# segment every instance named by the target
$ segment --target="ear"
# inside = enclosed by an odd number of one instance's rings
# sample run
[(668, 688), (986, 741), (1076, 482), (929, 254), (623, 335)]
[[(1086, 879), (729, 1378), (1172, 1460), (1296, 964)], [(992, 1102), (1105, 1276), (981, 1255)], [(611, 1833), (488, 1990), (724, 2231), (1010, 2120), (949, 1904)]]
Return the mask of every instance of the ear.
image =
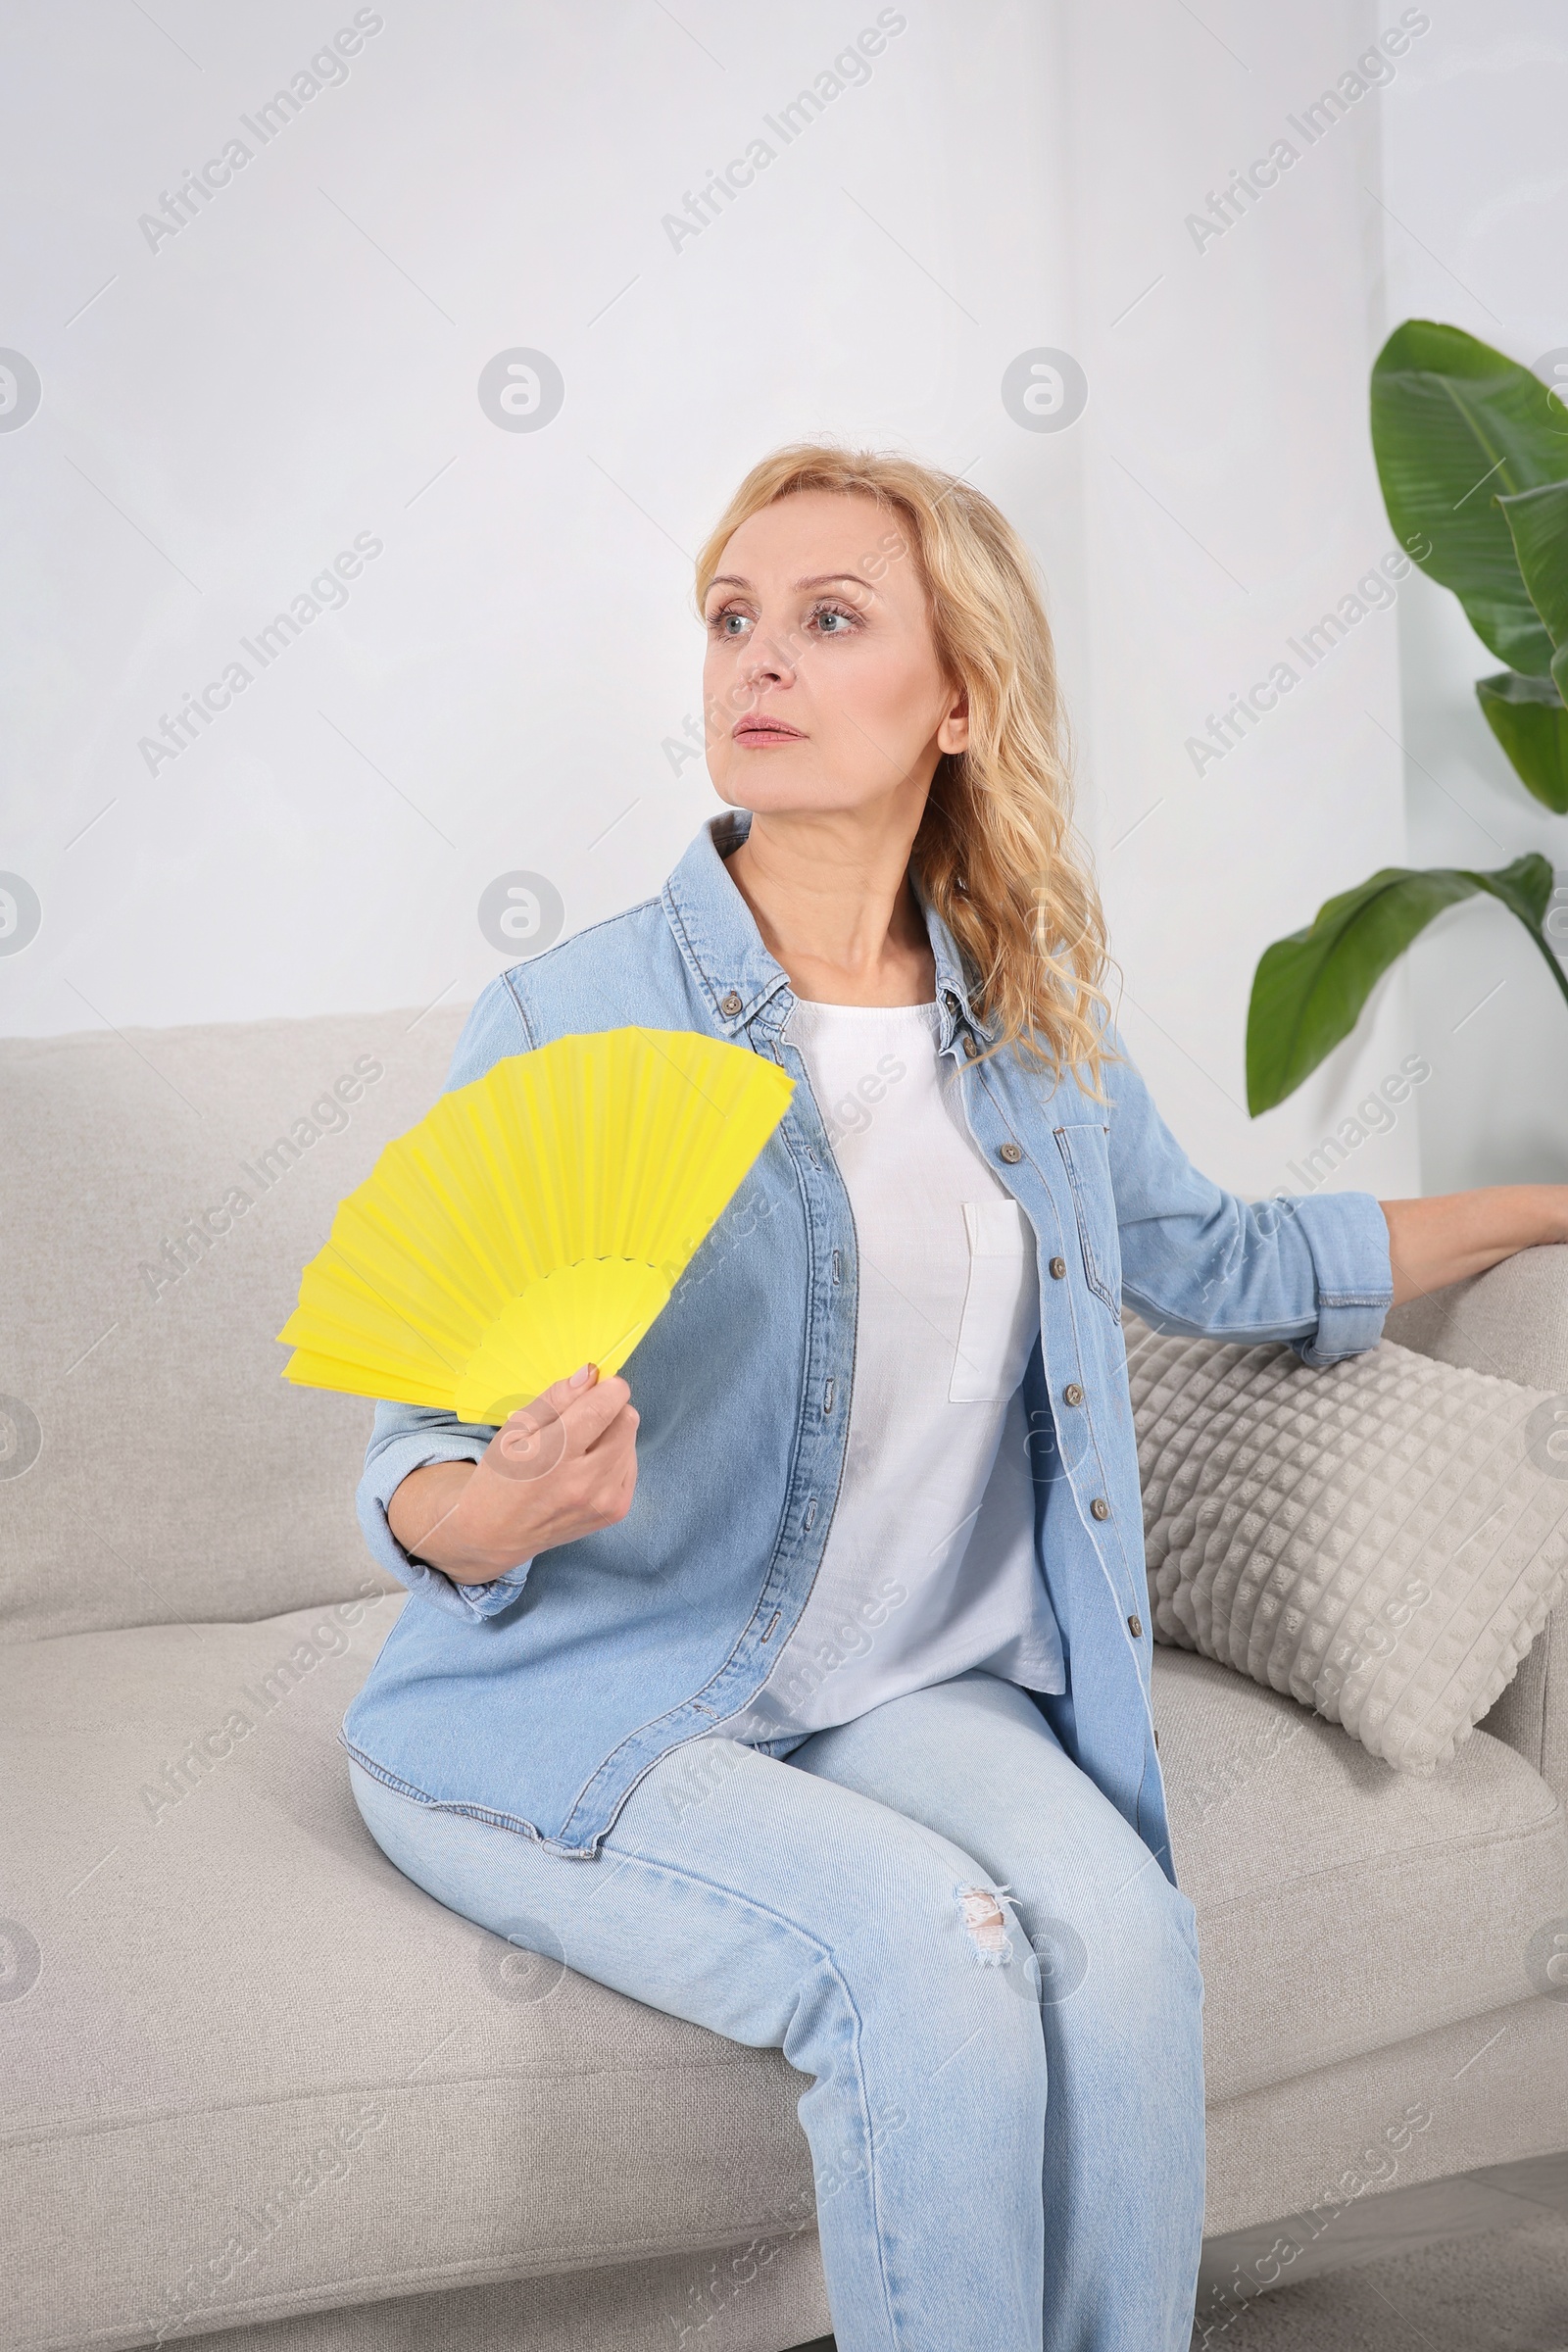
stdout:
[(939, 751), (945, 754), (958, 754), (967, 750), (969, 743), (969, 713), (966, 688), (955, 688), (952, 702), (938, 728), (936, 740)]

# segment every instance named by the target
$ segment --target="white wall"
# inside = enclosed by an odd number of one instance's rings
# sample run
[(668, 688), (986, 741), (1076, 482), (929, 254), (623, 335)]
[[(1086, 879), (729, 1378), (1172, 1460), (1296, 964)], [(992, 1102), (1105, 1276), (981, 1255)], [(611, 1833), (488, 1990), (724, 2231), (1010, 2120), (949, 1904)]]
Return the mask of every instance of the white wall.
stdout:
[[(1554, 0), (1506, 0), (1498, 7), (1460, 9), (1435, 53), (1436, 69), (1391, 121), (1385, 155), (1386, 241), (1382, 308), (1389, 320), (1429, 316), (1458, 324), (1528, 366), (1568, 345), (1568, 19)], [(1411, 953), (1417, 1037), (1435, 1074), (1420, 1098), (1425, 1190), (1437, 1192), (1484, 1182), (1561, 1179), (1568, 1160), (1568, 1011), (1534, 945), (1500, 906), (1469, 904), (1445, 914)], [(1552, 815), (1526, 793), (1480, 713), (1472, 683), (1501, 666), (1471, 630), (1455, 599), (1422, 579), (1400, 611), (1410, 862), (1494, 870), (1529, 850), (1545, 855), (1568, 883), (1568, 819)], [(1568, 948), (1561, 912), (1549, 918), (1560, 950)]]
[[(154, 11), (203, 71), (130, 10), (36, 9), (11, 170), (31, 210), (30, 273), (10, 336), (41, 368), (45, 406), (0, 452), (36, 576), (14, 610), (24, 703), (14, 856), (43, 897), (45, 929), (4, 974), (4, 1019), (15, 1030), (80, 1026), (86, 997), (118, 1025), (408, 1002), (477, 989), (502, 962), (474, 920), (484, 886), (516, 867), (546, 874), (576, 928), (654, 889), (715, 801), (695, 762), (674, 771), (662, 747), (698, 704), (701, 638), (690, 609), (690, 556), (741, 470), (774, 442), (818, 428), (906, 443), (983, 472), (1045, 543), (1058, 539), (1075, 460), (1016, 431), (995, 389), (1023, 333), (1065, 315), (1066, 261), (1058, 148), (1039, 120), (1052, 77), (1031, 6), (999, 10), (983, 56), (960, 9), (917, 12), (869, 68), (705, 232), (673, 249), (661, 220), (877, 18), (877, 5), (800, 7), (737, 26), (733, 10), (634, 1), (595, 11), (389, 0), (346, 85), (322, 93), (178, 237), (148, 251), (136, 216), (353, 15), (318, 0), (223, 15), (178, 0)], [(148, 775), (137, 740), (363, 529), (385, 542), (344, 610), (317, 621), (180, 760)], [(475, 381), (493, 354), (522, 345), (550, 353), (568, 387), (561, 416), (539, 433), (502, 432), (479, 410)]]
[[(1378, 339), (1368, 306), (1369, 226), (1381, 120), (1427, 68), (1431, 32), (1313, 145), (1289, 121), (1339, 79), (1398, 12), (1348, 4), (1149, 10), (1136, 0), (1083, 0), (1073, 9), (1072, 86), (1098, 100), (1073, 108), (1074, 260), (1085, 359), (1100, 391), (1085, 419), (1092, 766), (1102, 881), (1127, 986), (1125, 1032), (1171, 1121), (1200, 1163), (1250, 1193), (1306, 1190), (1295, 1170), (1413, 1048), (1402, 975), (1381, 988), (1374, 1014), (1285, 1105), (1253, 1122), (1246, 1112), (1244, 1041), (1251, 973), (1265, 945), (1308, 923), (1322, 900), (1403, 855), (1395, 612), (1372, 612), (1315, 670), (1290, 648), (1393, 547), (1367, 442), (1365, 383)], [(1388, 1194), (1419, 1190), (1416, 1124), (1407, 1107), (1353, 1148), (1332, 1181)], [(1296, 679), (1221, 758), (1201, 748), (1207, 721), (1283, 661)], [(1217, 233), (1209, 195), (1261, 158), (1277, 175)]]
[[(898, 445), (967, 472), (1019, 521), (1046, 566), (1080, 749), (1085, 802), (1126, 983), (1124, 1029), (1170, 1120), (1204, 1166), (1250, 1192), (1301, 1188), (1290, 1171), (1418, 1041), (1401, 973), (1381, 991), (1374, 1020), (1278, 1112), (1248, 1120), (1241, 1050), (1251, 972), (1262, 947), (1406, 846), (1400, 737), (1426, 721), (1419, 643), (1401, 719), (1398, 646), (1426, 584), (1369, 619), (1239, 746), (1197, 771), (1187, 742), (1391, 545), (1366, 444), (1365, 370), (1400, 303), (1477, 323), (1445, 282), (1405, 299), (1376, 198), (1387, 153), (1413, 231), (1446, 254), (1471, 233), (1446, 211), (1456, 107), (1507, 149), (1507, 77), (1457, 67), (1510, 15), (1544, 42), (1547, 5), (1444, 8), (1397, 68), (1234, 225), (1199, 248), (1185, 219), (1399, 16), (1362, 0), (1210, 0), (1199, 16), (1140, 0), (912, 0), (869, 73), (787, 145), (764, 124), (879, 16), (873, 1), (740, 13), (710, 0), (618, 0), (590, 12), (497, 0), (388, 0), (349, 71), (264, 146), (239, 125), (356, 14), (341, 0), (219, 12), (179, 0), (143, 12), (42, 3), (14, 13), (5, 122), (13, 213), (27, 229), (0, 335), (39, 369), (42, 406), (0, 445), (10, 707), (1, 863), (37, 889), (43, 925), (24, 953), (0, 956), (0, 1030), (23, 1034), (464, 1000), (507, 960), (475, 918), (486, 886), (517, 869), (547, 877), (574, 929), (654, 889), (713, 803), (700, 764), (667, 757), (699, 691), (689, 557), (741, 470), (774, 442), (819, 429)], [(1023, 430), (1000, 398), (1008, 363), (1037, 346), (1068, 350), (1088, 371), (1089, 407), (1066, 431)], [(1551, 271), (1515, 267), (1504, 228), (1453, 262), (1509, 321), (1505, 348), (1568, 341), (1542, 314)], [(563, 371), (564, 406), (542, 431), (498, 430), (476, 397), (485, 364), (515, 346), (545, 351)], [(362, 532), (383, 551), (266, 671), (238, 649)], [(237, 655), (257, 675), (200, 738), (151, 774), (138, 742)], [(137, 218), (238, 132), (255, 153), (195, 219), (151, 251)], [(674, 249), (661, 218), (759, 135), (779, 152), (723, 216)], [(1419, 1189), (1414, 1118), (1356, 1149), (1334, 1181), (1389, 1192)], [(1554, 123), (1546, 107), (1517, 172), (1548, 177)]]

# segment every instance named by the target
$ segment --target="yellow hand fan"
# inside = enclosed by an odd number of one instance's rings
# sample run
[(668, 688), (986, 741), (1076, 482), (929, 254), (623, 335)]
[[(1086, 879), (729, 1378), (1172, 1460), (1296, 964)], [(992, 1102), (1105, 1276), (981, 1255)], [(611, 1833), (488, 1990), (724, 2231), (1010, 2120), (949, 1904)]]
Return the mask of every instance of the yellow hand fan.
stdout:
[(794, 1083), (777, 1065), (730, 1044), (691, 1032), (631, 1027), (564, 1039), (496, 1063), (483, 1077), (446, 1094), (413, 1129), (383, 1150), (370, 1176), (338, 1205), (328, 1243), (304, 1271), (298, 1305), (277, 1338), (294, 1349), (283, 1376), (298, 1384), (452, 1410), (462, 1422), (495, 1425), (586, 1361), (616, 1372), (666, 1303), (675, 1283), (783, 1116)]

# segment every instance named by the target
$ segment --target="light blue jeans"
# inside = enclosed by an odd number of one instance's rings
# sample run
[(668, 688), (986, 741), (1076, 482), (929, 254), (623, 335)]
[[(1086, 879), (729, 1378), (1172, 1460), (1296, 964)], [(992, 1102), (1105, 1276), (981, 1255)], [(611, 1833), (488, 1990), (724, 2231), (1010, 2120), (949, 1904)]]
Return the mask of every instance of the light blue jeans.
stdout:
[(809, 2082), (798, 2108), (813, 2164), (822, 2259), (839, 2352), (1188, 2352), (1204, 2205), (1201, 1989), (1193, 1908), (1110, 1803), (1068, 1758), (1027, 1692), (979, 1671), (883, 1704), (851, 1724), (809, 1736), (784, 1759), (715, 1736), (667, 1752), (631, 1792), (596, 1862), (552, 1855), (514, 1832), (407, 1798), (350, 1761), (354, 1794), (370, 1834), (395, 1866), (450, 1909), (628, 1995), (748, 2045), (777, 2047)]

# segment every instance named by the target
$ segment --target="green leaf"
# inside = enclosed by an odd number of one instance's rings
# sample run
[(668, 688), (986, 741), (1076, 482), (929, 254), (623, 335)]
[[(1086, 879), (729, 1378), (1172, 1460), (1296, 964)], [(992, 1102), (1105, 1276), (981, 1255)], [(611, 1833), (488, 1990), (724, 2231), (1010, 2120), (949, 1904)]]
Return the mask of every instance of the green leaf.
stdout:
[(1550, 671), (1560, 696), (1568, 701), (1568, 483), (1567, 479), (1524, 492), (1497, 497), (1497, 503), (1513, 538), (1516, 558), (1528, 591), (1555, 649)]
[(1552, 679), (1527, 676), (1509, 671), (1477, 681), (1475, 691), (1489, 724), (1529, 792), (1554, 813), (1568, 813), (1568, 711)]
[(1458, 595), (1472, 626), (1499, 660), (1536, 676), (1548, 674), (1554, 646), (1525, 584), (1507, 523), (1494, 501), (1568, 478), (1568, 414), (1533, 372), (1459, 329), (1427, 320), (1409, 320), (1392, 334), (1374, 365), (1371, 382), (1371, 436), (1385, 502), (1400, 545), (1436, 579)]
[(1267, 947), (1254, 973), (1247, 1032), (1248, 1100), (1253, 1117), (1283, 1102), (1353, 1028), (1377, 980), (1439, 912), (1478, 893), (1492, 894), (1514, 913), (1537, 942), (1567, 1001), (1568, 981), (1542, 927), (1554, 885), (1548, 859), (1532, 853), (1492, 873), (1457, 869), (1381, 869), (1361, 885), (1325, 903), (1310, 926)]
[(1540, 854), (1526, 854), (1504, 868), (1471, 874), (1469, 878), (1514, 912), (1539, 943), (1568, 998), (1568, 982), (1544, 934), (1544, 924), (1554, 889), (1554, 872), (1549, 860)]

